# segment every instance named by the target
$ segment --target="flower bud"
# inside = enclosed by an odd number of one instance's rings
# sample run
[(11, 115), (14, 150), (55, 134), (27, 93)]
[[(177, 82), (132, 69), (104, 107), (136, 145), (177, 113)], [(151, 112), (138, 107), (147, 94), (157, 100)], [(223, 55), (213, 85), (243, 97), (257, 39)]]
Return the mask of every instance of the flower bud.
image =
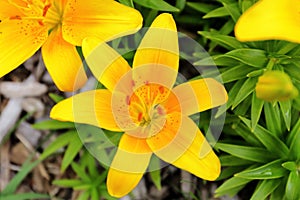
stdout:
[(267, 101), (283, 101), (295, 98), (298, 94), (298, 90), (297, 89), (293, 84), (289, 76), (285, 73), (281, 71), (266, 71), (263, 75), (259, 77), (258, 82), (255, 89), (257, 98)]

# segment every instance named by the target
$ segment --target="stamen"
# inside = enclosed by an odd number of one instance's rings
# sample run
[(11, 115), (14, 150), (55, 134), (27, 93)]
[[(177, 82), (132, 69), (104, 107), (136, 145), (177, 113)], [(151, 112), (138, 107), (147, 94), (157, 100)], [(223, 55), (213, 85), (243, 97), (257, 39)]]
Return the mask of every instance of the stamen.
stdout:
[(138, 117), (138, 121), (140, 122), (143, 118), (143, 113), (141, 112), (139, 112)]
[(162, 86), (159, 87), (159, 91), (162, 95), (164, 92), (164, 87)]
[(45, 6), (43, 10), (43, 16), (45, 17), (48, 11), (51, 6), (51, 4), (49, 4)]
[(126, 96), (126, 101), (127, 105), (130, 105), (131, 101), (130, 103), (130, 97), (128, 96)]

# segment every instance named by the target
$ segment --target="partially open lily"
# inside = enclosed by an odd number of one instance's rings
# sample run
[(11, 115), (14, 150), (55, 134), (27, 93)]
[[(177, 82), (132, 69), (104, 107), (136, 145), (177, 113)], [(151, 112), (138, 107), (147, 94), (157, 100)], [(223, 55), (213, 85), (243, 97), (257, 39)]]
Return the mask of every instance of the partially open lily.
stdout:
[(118, 197), (126, 195), (138, 184), (149, 164), (151, 156), (154, 154), (163, 160), (206, 180), (215, 180), (220, 174), (220, 163), (217, 157), (193, 120), (188, 116), (223, 104), (227, 101), (227, 94), (222, 84), (210, 78), (195, 80), (181, 84), (173, 88), (177, 76), (179, 64), (179, 56), (178, 39), (175, 22), (170, 14), (161, 14), (154, 21), (142, 40), (135, 54), (132, 69), (124, 58), (106, 44), (100, 42), (95, 38), (86, 38), (83, 43), (83, 52), (90, 68), (94, 75), (107, 89), (99, 89), (78, 94), (59, 103), (53, 107), (50, 116), (55, 119), (94, 125), (108, 130), (125, 132), (122, 136), (116, 153), (110, 167), (107, 179), (108, 192), (113, 196)]
[(237, 39), (241, 41), (248, 41), (265, 40), (276, 39), (285, 40), (293, 42), (300, 43), (300, 4), (298, 0), (260, 0), (246, 11), (246, 12), (242, 14), (235, 27), (235, 34)]
[(0, 78), (17, 67), (36, 52), (42, 45), (42, 53), (43, 59), (48, 70), (55, 83), (60, 90), (67, 91), (72, 91), (77, 89), (85, 83), (86, 77), (79, 54), (77, 53), (76, 46), (81, 46), (84, 38), (90, 36), (96, 36), (104, 40), (108, 40), (127, 30), (137, 29), (141, 27), (142, 23), (142, 18), (139, 12), (131, 8), (125, 6), (112, 0), (0, 0)]

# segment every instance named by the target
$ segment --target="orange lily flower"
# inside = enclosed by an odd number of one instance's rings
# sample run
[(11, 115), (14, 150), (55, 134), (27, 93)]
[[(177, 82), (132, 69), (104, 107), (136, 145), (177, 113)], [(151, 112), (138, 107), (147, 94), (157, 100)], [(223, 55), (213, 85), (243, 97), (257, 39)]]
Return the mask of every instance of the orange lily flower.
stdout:
[(82, 64), (81, 59), (76, 49), (76, 46), (81, 46), (84, 38), (88, 36), (96, 36), (104, 40), (108, 40), (127, 30), (137, 29), (141, 27), (142, 23), (142, 18), (139, 12), (131, 8), (125, 6), (112, 0), (0, 0), (0, 7), (0, 77), (1, 77), (13, 70), (34, 54), (42, 46), (42, 54), (45, 65), (58, 88), (63, 91), (72, 91), (82, 87), (86, 80), (86, 76)]
[(61, 102), (54, 106), (50, 114), (51, 118), (67, 121), (89, 124), (110, 130), (124, 132), (118, 145), (118, 149), (110, 166), (107, 179), (107, 185), (108, 191), (112, 196), (121, 197), (130, 192), (139, 182), (147, 168), (151, 157), (154, 154), (163, 160), (206, 180), (215, 180), (220, 174), (220, 162), (196, 124), (188, 116), (223, 104), (227, 101), (227, 94), (222, 84), (210, 78), (192, 81), (173, 87), (178, 73), (179, 59), (178, 37), (175, 23), (171, 14), (161, 14), (156, 18), (143, 38), (135, 55), (132, 69), (124, 58), (106, 44), (100, 42), (95, 38), (86, 38), (83, 43), (83, 50), (86, 60), (94, 76), (108, 89), (99, 89), (78, 94)]
[(293, 42), (300, 43), (300, 5), (298, 0), (260, 0), (246, 11), (239, 19), (235, 27), (235, 34), (237, 39), (241, 41), (246, 41), (267, 40), (274, 39), (285, 40)]

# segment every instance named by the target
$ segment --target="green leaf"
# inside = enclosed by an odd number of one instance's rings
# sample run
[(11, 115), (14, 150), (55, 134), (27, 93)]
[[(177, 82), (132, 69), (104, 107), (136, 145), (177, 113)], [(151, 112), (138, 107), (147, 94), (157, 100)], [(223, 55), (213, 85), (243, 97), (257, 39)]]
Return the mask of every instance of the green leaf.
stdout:
[(119, 2), (127, 6), (134, 8), (133, 0), (119, 0)]
[(233, 94), (237, 96), (229, 96), (229, 98), (234, 98), (234, 103), (233, 101), (232, 109), (233, 109), (249, 96), (254, 90), (257, 82), (257, 78), (248, 78), (244, 83), (237, 94)]
[(264, 103), (264, 101), (260, 99), (259, 100), (256, 96), (255, 90), (252, 95), (252, 99), (251, 114), (251, 130), (253, 131), (255, 128), (260, 118), (262, 110)]
[(273, 155), (265, 149), (256, 147), (250, 147), (239, 145), (227, 144), (218, 142), (215, 146), (215, 148), (219, 149), (228, 153), (232, 155), (246, 160), (262, 163), (266, 163), (266, 161), (268, 161), (272, 160), (275, 156)]
[(187, 2), (186, 5), (193, 9), (202, 13), (207, 13), (216, 8), (215, 7), (215, 6), (211, 4), (204, 3), (192, 2)]
[(151, 159), (149, 166), (150, 175), (151, 179), (158, 190), (161, 190), (161, 183), (160, 166), (160, 159), (155, 156), (152, 156)]
[(285, 193), (288, 200), (293, 200), (300, 199), (300, 189), (299, 191), (300, 185), (300, 172), (298, 171), (294, 171), (290, 172), (288, 180), (286, 185), (286, 189)]
[(237, 177), (233, 177), (224, 182), (221, 186), (217, 188), (215, 192), (217, 194), (214, 196), (219, 197), (223, 195), (226, 195), (233, 196), (237, 194), (245, 185), (251, 181), (252, 180)]
[(87, 190), (83, 192), (82, 192), (78, 198), (77, 200), (89, 200), (90, 192), (91, 191)]
[(11, 194), (15, 192), (17, 188), (24, 179), (33, 168), (37, 166), (40, 162), (40, 160), (37, 160), (31, 163), (29, 162), (25, 162), (22, 166), (20, 170), (6, 186), (2, 191), (1, 194), (5, 195)]
[[(217, 179), (216, 181), (224, 180), (230, 178), (235, 174), (239, 172), (244, 170), (245, 168), (245, 166), (234, 166), (230, 167), (227, 167), (221, 170), (221, 174), (220, 175)], [(250, 165), (249, 163), (248, 167)], [(244, 159), (243, 161), (245, 161)]]
[(61, 179), (59, 180), (55, 180), (51, 183), (53, 184), (61, 187), (72, 188), (81, 184), (83, 183), (79, 180), (75, 179)]
[(292, 104), (290, 100), (286, 101), (281, 101), (279, 102), (280, 108), (285, 124), (286, 127), (288, 131), (290, 131), (291, 121), (291, 110)]
[(220, 156), (219, 158), (221, 162), (221, 165), (224, 166), (239, 166), (248, 165), (248, 166), (254, 162), (252, 161), (246, 160), (241, 158), (230, 155), (222, 155), (224, 156)]
[(217, 32), (199, 31), (197, 33), (215, 42), (221, 46), (224, 47), (229, 50), (238, 49), (239, 49), (244, 47), (244, 45), (233, 37), (221, 34)]
[(286, 200), (284, 197), (285, 193), (285, 190), (287, 178), (280, 178), (281, 182), (279, 186), (273, 191), (270, 197), (270, 200), (281, 200), (285, 199)]
[(61, 96), (54, 93), (49, 93), (49, 97), (56, 103), (60, 102), (60, 101), (64, 100), (64, 97)]
[(254, 180), (252, 179), (274, 179), (282, 177), (286, 175), (288, 171), (284, 168), (281, 166), (282, 162), (282, 160), (277, 160), (270, 163), (260, 166), (260, 167), (248, 170), (246, 170), (235, 175), (237, 177)]
[[(282, 158), (287, 158), (289, 153), (289, 149), (288, 148), (283, 142), (273, 135), (270, 132), (259, 125), (257, 125), (253, 131), (253, 133), (268, 150), (276, 155), (280, 156)], [(240, 118), (251, 130), (251, 121), (245, 118), (241, 117)]]
[(31, 126), (35, 129), (40, 130), (51, 130), (68, 129), (74, 129), (75, 127), (74, 123), (70, 122), (64, 122), (56, 120), (55, 120), (49, 119), (51, 120), (47, 120), (36, 123), (33, 125)]
[(252, 49), (244, 48), (242, 49), (236, 49), (229, 52), (223, 55), (225, 57), (227, 57), (233, 59), (250, 66), (257, 68), (262, 68), (266, 66), (268, 60), (266, 51), (258, 49)]
[(51, 143), (44, 151), (41, 155), (39, 159), (42, 160), (44, 159), (55, 152), (68, 144), (75, 134), (77, 134), (77, 132), (75, 131), (69, 131), (57, 137), (56, 140)]
[(266, 179), (268, 180), (263, 180), (257, 187), (250, 200), (258, 200), (267, 199), (268, 196), (280, 185), (281, 181), (281, 179), (270, 179), (272, 180)]
[(290, 158), (294, 159), (295, 160), (300, 160), (300, 131), (298, 131), (293, 139), (292, 143), (291, 141), (290, 152)]
[(244, 68), (246, 67), (242, 64), (237, 66), (226, 68), (221, 74), (221, 78), (222, 76), (223, 83), (226, 83), (234, 81), (241, 79), (246, 78), (247, 73), (253, 70), (250, 69), (252, 68)]
[(263, 147), (262, 143), (260, 142), (245, 124), (241, 123), (237, 124), (239, 125), (233, 127), (233, 130), (240, 136), (250, 145), (258, 147)]
[(296, 163), (292, 161), (289, 161), (282, 164), (282, 166), (286, 169), (290, 170), (291, 171), (296, 171), (297, 169), (297, 164)]
[(223, 3), (224, 6), (226, 10), (227, 10), (231, 17), (234, 21), (234, 22), (238, 22), (237, 21), (239, 18), (241, 14), (239, 10), (239, 8), (237, 3), (233, 3), (227, 4), (228, 3)]
[(300, 117), (295, 125), (294, 125), (292, 130), (289, 134), (287, 140), (287, 145), (290, 146), (293, 141), (294, 141), (297, 136), (297, 135), (300, 131)]
[(61, 170), (63, 173), (66, 169), (71, 163), (75, 157), (81, 149), (83, 145), (82, 141), (81, 140), (78, 135), (79, 134), (73, 134), (73, 136), (71, 140), (69, 140), (69, 144), (63, 158), (61, 166)]
[(174, 12), (178, 12), (181, 11), (177, 8), (173, 6), (162, 0), (154, 0), (156, 1), (150, 0), (133, 0), (135, 3), (148, 8), (156, 10), (165, 11)]
[(266, 122), (266, 126), (269, 131), (274, 135), (280, 138), (280, 137), (282, 133), (281, 126), (280, 111), (277, 103), (276, 102), (273, 106), (271, 103), (265, 102), (264, 107), (264, 111)]
[(221, 17), (228, 16), (229, 14), (228, 10), (224, 7), (221, 7), (217, 8), (209, 12), (201, 18), (205, 19), (212, 18)]
[(72, 162), (71, 165), (72, 168), (79, 177), (84, 181), (81, 182), (86, 182), (90, 183), (91, 181), (90, 177), (89, 177), (84, 168), (84, 167), (81, 166), (74, 162)]
[(31, 193), (18, 193), (20, 194), (16, 194), (4, 195), (0, 194), (0, 199), (7, 200), (20, 200), (37, 199), (50, 199), (50, 196), (45, 194)]

